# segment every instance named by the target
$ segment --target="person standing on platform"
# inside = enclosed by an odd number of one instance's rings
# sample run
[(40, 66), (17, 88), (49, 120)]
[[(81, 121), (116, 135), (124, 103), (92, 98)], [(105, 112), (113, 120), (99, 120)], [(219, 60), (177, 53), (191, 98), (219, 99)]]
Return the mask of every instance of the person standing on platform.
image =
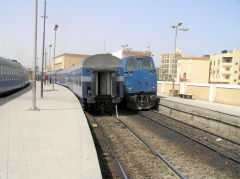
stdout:
[(48, 84), (48, 76), (46, 74), (45, 79), (45, 85)]

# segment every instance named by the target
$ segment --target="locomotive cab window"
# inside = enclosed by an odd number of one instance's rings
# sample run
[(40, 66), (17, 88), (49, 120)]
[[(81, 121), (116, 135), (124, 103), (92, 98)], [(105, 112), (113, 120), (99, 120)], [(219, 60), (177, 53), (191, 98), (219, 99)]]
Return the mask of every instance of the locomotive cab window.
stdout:
[(143, 58), (141, 59), (142, 69), (145, 70), (150, 69), (154, 69), (154, 68), (153, 64), (151, 60), (147, 58)]
[(126, 68), (125, 66), (126, 70), (125, 68), (126, 71), (133, 70), (138, 70), (138, 60), (136, 59), (128, 59), (126, 63)]

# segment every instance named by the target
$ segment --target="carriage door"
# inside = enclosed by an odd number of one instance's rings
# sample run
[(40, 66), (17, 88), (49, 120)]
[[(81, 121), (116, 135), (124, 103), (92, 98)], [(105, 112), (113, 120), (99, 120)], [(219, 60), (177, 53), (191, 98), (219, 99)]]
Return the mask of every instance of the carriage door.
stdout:
[(97, 92), (99, 93), (95, 93), (101, 96), (106, 95), (111, 95), (112, 82), (111, 73), (112, 72), (98, 72), (97, 79), (99, 79), (95, 81), (99, 84), (95, 85), (98, 87), (96, 92)]

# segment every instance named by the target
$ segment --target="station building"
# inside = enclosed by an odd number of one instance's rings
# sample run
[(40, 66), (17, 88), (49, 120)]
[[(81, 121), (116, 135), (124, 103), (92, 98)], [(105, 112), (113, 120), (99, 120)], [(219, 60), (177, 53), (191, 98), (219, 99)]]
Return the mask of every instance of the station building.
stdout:
[(175, 77), (176, 79), (177, 69), (177, 63), (178, 59), (182, 57), (182, 50), (181, 48), (177, 48), (176, 51), (176, 58), (174, 62), (174, 59), (175, 53), (171, 53), (161, 54), (160, 59), (160, 67), (158, 71), (158, 79), (162, 81), (172, 81), (173, 70), (175, 73)]
[(209, 56), (198, 57), (194, 56), (186, 56), (188, 57), (183, 57), (177, 60), (177, 73), (176, 80), (177, 82), (181, 82), (184, 81), (194, 83), (209, 83), (209, 70), (210, 60)]
[(33, 80), (33, 76), (32, 78), (33, 74), (33, 70), (31, 69), (29, 69), (27, 70), (28, 74), (28, 78), (29, 80)]
[[(65, 53), (60, 55), (59, 55), (55, 57), (55, 71), (62, 69), (65, 69), (70, 68), (84, 59), (89, 56), (91, 55), (83, 54), (75, 54)], [(53, 64), (52, 62), (51, 69), (53, 72)]]
[(240, 83), (240, 50), (239, 48), (228, 52), (227, 50), (223, 50), (221, 54), (211, 55), (210, 70), (210, 83), (232, 84), (236, 85)]

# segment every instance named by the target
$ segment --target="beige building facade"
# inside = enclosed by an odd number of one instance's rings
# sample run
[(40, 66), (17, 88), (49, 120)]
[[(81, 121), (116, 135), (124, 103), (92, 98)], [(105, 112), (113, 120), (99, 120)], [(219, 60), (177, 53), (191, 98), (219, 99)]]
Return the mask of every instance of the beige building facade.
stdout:
[(126, 49), (117, 51), (113, 53), (112, 54), (112, 55), (117, 57), (121, 59), (129, 56), (150, 56), (153, 54), (149, 51), (138, 51), (127, 48)]
[(234, 85), (240, 84), (240, 49), (235, 49), (231, 51), (229, 51), (223, 50), (221, 54), (213, 55), (211, 55), (210, 70), (210, 82), (212, 83), (231, 84), (236, 84)]
[[(75, 54), (65, 53), (55, 57), (55, 71), (62, 69), (65, 69), (70, 68), (84, 59), (89, 56), (91, 55), (81, 54)], [(52, 71), (53, 69), (53, 64), (52, 62), (51, 69)]]
[(173, 73), (174, 71), (175, 75), (175, 79), (176, 78), (177, 70), (177, 63), (178, 59), (182, 57), (182, 50), (181, 48), (177, 48), (176, 51), (176, 58), (174, 62), (174, 59), (175, 53), (173, 53), (161, 54), (160, 59), (160, 68), (158, 70), (158, 79), (164, 81), (172, 81)]
[(188, 82), (197, 83), (209, 83), (209, 72), (210, 58), (204, 57), (186, 56), (188, 57), (183, 57), (179, 59), (178, 58), (177, 67), (177, 76), (175, 80), (178, 82), (184, 81)]

